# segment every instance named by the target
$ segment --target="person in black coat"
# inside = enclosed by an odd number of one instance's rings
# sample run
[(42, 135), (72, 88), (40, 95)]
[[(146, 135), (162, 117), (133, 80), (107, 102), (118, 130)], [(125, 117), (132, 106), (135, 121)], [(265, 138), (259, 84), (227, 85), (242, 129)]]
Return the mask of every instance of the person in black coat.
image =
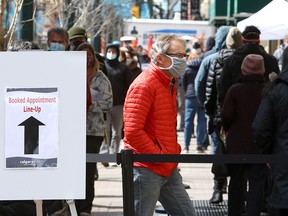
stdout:
[[(219, 80), (225, 60), (231, 56), (235, 51), (238, 48), (242, 45), (242, 35), (239, 29), (235, 27), (231, 27), (228, 32), (226, 39), (226, 47), (219, 51), (218, 55), (212, 62), (210, 66), (207, 78), (206, 85), (206, 99), (204, 105), (206, 114), (209, 118), (209, 128), (214, 131), (214, 138), (218, 142), (212, 142), (212, 153), (215, 154), (218, 143), (222, 141), (220, 135), (221, 127), (220, 106), (217, 100), (217, 84)], [(222, 194), (227, 191), (227, 178), (220, 177), (215, 175), (214, 178), (214, 189), (212, 197), (209, 202), (213, 204), (217, 203), (223, 200)]]
[(265, 81), (269, 81), (269, 75), (273, 72), (277, 74), (279, 73), (279, 69), (277, 61), (274, 56), (269, 54), (264, 50), (263, 46), (259, 45), (260, 41), (260, 36), (261, 32), (257, 27), (253, 26), (247, 26), (242, 33), (242, 39), (243, 45), (235, 51), (233, 55), (228, 58), (225, 62), (223, 68), (218, 84), (217, 89), (218, 87), (218, 101), (221, 107), (223, 103), (226, 94), (228, 90), (233, 84), (241, 82), (242, 78), (241, 69), (241, 65), (245, 57), (250, 54), (257, 54), (262, 56), (264, 60), (265, 71), (264, 75)]
[[(206, 89), (206, 99), (204, 105), (206, 113), (213, 122), (215, 129), (217, 128), (220, 132), (221, 127), (220, 106), (217, 101), (217, 96), (218, 94), (217, 89), (217, 85), (222, 72), (223, 66), (225, 62), (235, 51), (238, 48), (242, 45), (242, 35), (239, 29), (235, 27), (231, 27), (226, 37), (226, 48), (223, 48), (215, 59), (210, 66), (207, 78)], [(214, 151), (215, 154), (215, 148)]]
[[(259, 154), (259, 149), (254, 143), (252, 132), (252, 124), (262, 98), (262, 91), (264, 87), (264, 79), (263, 75), (265, 70), (264, 66), (263, 57), (259, 55), (249, 54), (244, 60), (241, 67), (243, 77), (242, 82), (234, 85), (229, 89), (226, 95), (221, 112), (221, 117), (223, 128), (226, 134), (226, 154)], [(247, 216), (260, 216), (264, 197), (265, 184), (267, 176), (267, 168), (265, 164), (229, 164), (229, 169), (230, 179), (228, 193), (228, 216), (242, 216), (243, 209), (246, 191), (247, 191), (247, 178), (249, 183), (249, 189), (247, 193), (247, 205), (246, 210)]]
[(107, 121), (111, 123), (111, 128), (112, 134), (109, 153), (115, 154), (119, 152), (120, 142), (122, 137), (123, 125), (123, 107), (127, 91), (130, 85), (132, 80), (131, 76), (131, 72), (126, 64), (119, 62), (120, 49), (118, 45), (112, 44), (107, 44), (105, 52), (105, 64), (107, 71), (107, 75), (111, 83), (113, 95), (113, 106), (111, 112), (107, 116)]
[[(288, 72), (288, 49), (286, 48), (283, 53), (283, 63), (281, 72), (276, 79), (265, 88), (264, 95), (253, 124), (253, 133), (255, 141), (263, 154), (288, 155), (288, 114), (287, 110), (288, 104)], [(267, 202), (270, 208), (278, 209), (280, 216), (288, 216), (288, 163), (273, 163), (269, 165), (270, 177), (270, 193), (267, 199)]]

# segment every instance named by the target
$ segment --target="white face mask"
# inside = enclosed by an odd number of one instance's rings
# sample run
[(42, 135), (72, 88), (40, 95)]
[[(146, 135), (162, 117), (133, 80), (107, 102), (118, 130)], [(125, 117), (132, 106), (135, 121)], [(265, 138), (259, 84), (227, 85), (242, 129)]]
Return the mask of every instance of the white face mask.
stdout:
[(107, 52), (106, 58), (110, 60), (112, 60), (116, 59), (117, 55), (116, 54), (108, 53)]
[(126, 59), (126, 64), (129, 65), (132, 63), (132, 59), (130, 58), (128, 59)]
[(179, 77), (184, 75), (186, 68), (186, 60), (185, 56), (184, 58), (171, 57), (167, 55), (166, 56), (170, 58), (172, 62), (171, 66), (167, 67), (169, 68), (158, 67), (162, 70), (169, 70), (170, 72), (173, 76), (178, 78)]

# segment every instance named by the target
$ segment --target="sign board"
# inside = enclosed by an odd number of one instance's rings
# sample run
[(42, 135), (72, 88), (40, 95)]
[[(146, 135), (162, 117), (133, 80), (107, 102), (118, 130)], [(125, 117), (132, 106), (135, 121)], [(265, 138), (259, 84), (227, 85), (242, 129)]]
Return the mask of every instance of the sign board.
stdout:
[(28, 52), (0, 52), (0, 66), (3, 76), (0, 82), (0, 94), (2, 98), (0, 106), (0, 115), (3, 120), (0, 126), (0, 173), (1, 177), (0, 192), (0, 200), (34, 200), (57, 199), (85, 199), (86, 138), (86, 52), (60, 52), (30, 51)]

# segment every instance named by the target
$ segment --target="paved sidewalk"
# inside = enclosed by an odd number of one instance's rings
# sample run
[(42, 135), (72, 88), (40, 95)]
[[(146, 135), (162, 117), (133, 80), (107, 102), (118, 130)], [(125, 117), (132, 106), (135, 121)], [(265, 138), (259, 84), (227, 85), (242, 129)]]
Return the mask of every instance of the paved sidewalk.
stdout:
[[(187, 191), (194, 203), (198, 215), (224, 216), (223, 210), (226, 211), (226, 202), (222, 205), (210, 206), (208, 201), (211, 197), (213, 190), (213, 175), (211, 172), (211, 164), (198, 164), (180, 163), (179, 166), (181, 175), (182, 175), (184, 184), (191, 186)], [(93, 203), (92, 216), (123, 216), (122, 184), (121, 166), (113, 167), (111, 165), (107, 168), (103, 167), (101, 163), (98, 163), (99, 180), (95, 182), (95, 198)], [(190, 154), (197, 154), (196, 149), (196, 139), (192, 137), (189, 155)], [(178, 142), (183, 146), (183, 132), (178, 132)], [(205, 153), (210, 154), (210, 145)], [(155, 213), (154, 216), (158, 216), (166, 214)], [(224, 194), (224, 200), (227, 200), (227, 194)], [(160, 203), (158, 203), (157, 207), (161, 207)]]

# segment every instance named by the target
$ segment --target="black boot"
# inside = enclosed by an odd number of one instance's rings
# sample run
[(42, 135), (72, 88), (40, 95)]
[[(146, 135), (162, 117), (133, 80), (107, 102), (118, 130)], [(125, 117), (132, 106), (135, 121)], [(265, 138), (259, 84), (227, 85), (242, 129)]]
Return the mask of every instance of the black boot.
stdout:
[(214, 191), (212, 197), (209, 201), (210, 204), (218, 204), (222, 202), (223, 202), (223, 198), (222, 193), (223, 182), (221, 180), (223, 179), (215, 178), (214, 179), (214, 188), (213, 186)]
[(218, 204), (222, 202), (223, 200), (222, 192), (220, 191), (214, 190), (212, 197), (209, 201), (210, 204)]

